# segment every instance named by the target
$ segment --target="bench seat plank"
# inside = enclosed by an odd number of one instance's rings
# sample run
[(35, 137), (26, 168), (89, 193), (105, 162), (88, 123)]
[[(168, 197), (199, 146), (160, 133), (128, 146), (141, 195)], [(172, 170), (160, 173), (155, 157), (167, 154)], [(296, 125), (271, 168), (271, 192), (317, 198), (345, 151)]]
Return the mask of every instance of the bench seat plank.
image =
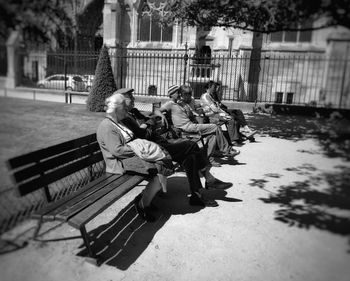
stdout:
[(78, 201), (83, 197), (90, 193), (98, 184), (111, 178), (112, 177), (117, 178), (118, 176), (117, 175), (109, 174), (103, 174), (102, 176), (87, 184), (81, 188), (77, 190), (57, 201), (50, 203), (32, 215), (33, 218), (38, 219), (50, 220), (54, 220), (54, 215), (57, 209), (61, 208), (63, 205), (63, 207), (71, 205)]
[(133, 175), (123, 175), (116, 178), (110, 178), (105, 181), (100, 183), (90, 195), (80, 200), (71, 206), (64, 206), (65, 208), (55, 215), (55, 219), (62, 221), (67, 221), (71, 217), (80, 212), (87, 207), (97, 201), (101, 198), (109, 194), (111, 191), (130, 179)]
[(113, 189), (108, 195), (103, 197), (79, 213), (68, 220), (68, 224), (75, 228), (79, 229), (94, 218), (103, 211), (111, 205), (121, 197), (144, 180), (144, 177), (139, 175), (133, 175), (130, 179), (121, 185), (117, 188)]

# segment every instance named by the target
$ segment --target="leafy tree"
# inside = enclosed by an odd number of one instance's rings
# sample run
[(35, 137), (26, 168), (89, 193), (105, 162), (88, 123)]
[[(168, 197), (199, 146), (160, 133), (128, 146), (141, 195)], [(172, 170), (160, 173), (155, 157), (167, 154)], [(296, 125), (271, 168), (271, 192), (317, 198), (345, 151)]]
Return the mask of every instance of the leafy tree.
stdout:
[[(267, 33), (281, 31), (289, 31), (319, 29), (327, 27), (339, 25), (350, 28), (350, 0), (171, 0), (169, 3), (169, 10), (173, 13), (168, 13), (167, 21), (172, 22), (175, 18), (183, 20), (193, 26), (203, 26), (208, 27), (217, 26), (238, 28), (263, 33)], [(317, 26), (302, 26), (305, 22), (318, 20), (319, 18), (324, 20)]]
[(80, 49), (93, 49), (94, 45), (95, 34), (102, 22), (102, 12), (104, 5), (104, 0), (92, 0), (88, 1), (80, 0), (66, 0), (62, 1), (56, 0), (37, 0), (33, 1), (23, 0), (0, 0), (0, 40), (5, 41), (9, 35), (10, 30), (19, 30), (23, 37), (23, 43), (45, 43), (54, 40), (57, 42), (57, 47)]
[(99, 112), (104, 111), (105, 99), (113, 94), (117, 89), (112, 70), (110, 58), (108, 52), (108, 48), (104, 45), (101, 50), (96, 68), (95, 74), (95, 78), (90, 92), (87, 101), (87, 108), (91, 111), (95, 112)]
[(4, 41), (6, 40), (11, 30), (19, 30), (23, 37), (23, 42), (48, 42), (51, 38), (56, 37), (56, 34), (60, 32), (66, 34), (70, 33), (71, 20), (65, 10), (63, 1), (53, 0), (37, 0), (33, 1), (23, 0), (0, 0), (0, 39)]

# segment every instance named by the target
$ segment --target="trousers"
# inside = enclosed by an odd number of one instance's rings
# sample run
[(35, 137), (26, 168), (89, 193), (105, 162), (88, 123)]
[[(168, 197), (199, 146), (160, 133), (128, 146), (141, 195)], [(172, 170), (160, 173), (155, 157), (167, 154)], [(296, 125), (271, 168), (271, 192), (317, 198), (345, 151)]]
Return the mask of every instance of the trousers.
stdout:
[(229, 109), (227, 110), (226, 110), (236, 121), (239, 127), (243, 127), (247, 125), (247, 123), (243, 113), (240, 109)]
[(239, 128), (238, 122), (233, 118), (230, 120), (222, 120), (218, 115), (214, 115), (210, 117), (209, 118), (210, 123), (216, 124), (219, 125), (225, 124), (227, 127), (227, 131), (228, 137), (231, 143), (240, 139)]
[(212, 156), (216, 149), (220, 152), (224, 153), (228, 151), (230, 147), (219, 125), (213, 124), (203, 124), (189, 123), (179, 128), (187, 132), (193, 133), (200, 133), (207, 138), (208, 143), (207, 152), (208, 157)]
[(193, 194), (203, 187), (200, 180), (199, 171), (207, 167), (208, 163), (205, 151), (199, 148), (199, 146), (195, 142), (188, 140), (177, 140), (173, 142), (162, 143), (162, 145), (169, 153), (174, 161), (181, 164), (185, 170), (191, 192)]

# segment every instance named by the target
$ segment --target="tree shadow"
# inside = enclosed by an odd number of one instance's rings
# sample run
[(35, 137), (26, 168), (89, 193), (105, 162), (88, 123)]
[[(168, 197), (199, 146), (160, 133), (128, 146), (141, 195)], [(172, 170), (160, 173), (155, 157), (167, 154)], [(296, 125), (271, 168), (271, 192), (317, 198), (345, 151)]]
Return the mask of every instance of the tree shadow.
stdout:
[[(159, 210), (156, 212), (157, 220), (152, 223), (147, 222), (140, 218), (132, 202), (122, 209), (114, 219), (108, 223), (100, 226), (89, 232), (93, 242), (91, 246), (93, 252), (97, 254), (97, 261), (98, 265), (105, 264), (115, 267), (121, 270), (127, 270), (147, 248), (158, 230), (162, 228), (169, 218), (173, 215), (182, 215), (195, 213), (201, 210), (203, 207), (189, 205), (188, 199), (189, 189), (186, 177), (181, 177), (176, 176), (168, 178), (168, 191), (155, 197), (153, 202)], [(214, 191), (206, 191), (209, 197), (215, 200), (221, 200), (231, 202), (239, 202), (242, 200), (226, 197), (227, 192), (222, 190), (216, 190)], [(76, 255), (87, 257), (87, 251), (85, 248)]]
[[(343, 118), (335, 118), (315, 117), (295, 115), (266, 115), (255, 114), (251, 115), (248, 115), (249, 122), (260, 134), (260, 136), (266, 136), (285, 139), (293, 141), (298, 141), (312, 138), (317, 140), (319, 143), (323, 154), (329, 157), (341, 157), (350, 160), (350, 120)], [(307, 153), (320, 153), (317, 151), (300, 151)]]
[[(289, 185), (280, 186), (276, 192), (270, 192), (268, 198), (259, 198), (265, 203), (272, 204), (276, 204), (280, 207), (275, 213), (275, 219), (291, 226), (308, 229), (313, 227), (336, 234), (348, 237), (350, 246), (350, 190), (349, 186), (350, 178), (350, 167), (338, 166), (338, 172), (332, 172), (322, 173), (315, 176), (311, 176), (305, 181), (296, 181)], [(251, 185), (264, 188), (265, 182), (255, 180)], [(308, 164), (303, 167), (291, 170), (298, 172), (303, 168), (310, 168)], [(319, 188), (326, 183), (326, 188)]]

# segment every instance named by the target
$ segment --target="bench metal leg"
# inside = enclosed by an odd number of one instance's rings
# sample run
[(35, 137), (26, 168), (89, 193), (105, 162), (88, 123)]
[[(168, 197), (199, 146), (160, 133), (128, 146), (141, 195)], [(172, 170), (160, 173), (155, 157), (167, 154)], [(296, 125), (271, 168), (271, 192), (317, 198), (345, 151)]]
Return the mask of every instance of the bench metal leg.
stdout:
[(85, 246), (88, 252), (88, 256), (89, 256), (86, 260), (87, 262), (92, 264), (96, 266), (100, 266), (102, 263), (98, 255), (95, 255), (92, 250), (90, 244), (90, 239), (87, 233), (85, 226), (81, 226), (80, 229), (81, 235), (84, 241)]
[(39, 234), (42, 224), (43, 220), (41, 219), (39, 219), (34, 233), (33, 236), (33, 240), (37, 240), (36, 239)]
[(90, 243), (90, 239), (86, 231), (86, 230), (85, 226), (81, 226), (80, 229), (81, 234), (86, 248), (88, 252), (89, 257), (94, 258), (95, 256), (91, 248)]

